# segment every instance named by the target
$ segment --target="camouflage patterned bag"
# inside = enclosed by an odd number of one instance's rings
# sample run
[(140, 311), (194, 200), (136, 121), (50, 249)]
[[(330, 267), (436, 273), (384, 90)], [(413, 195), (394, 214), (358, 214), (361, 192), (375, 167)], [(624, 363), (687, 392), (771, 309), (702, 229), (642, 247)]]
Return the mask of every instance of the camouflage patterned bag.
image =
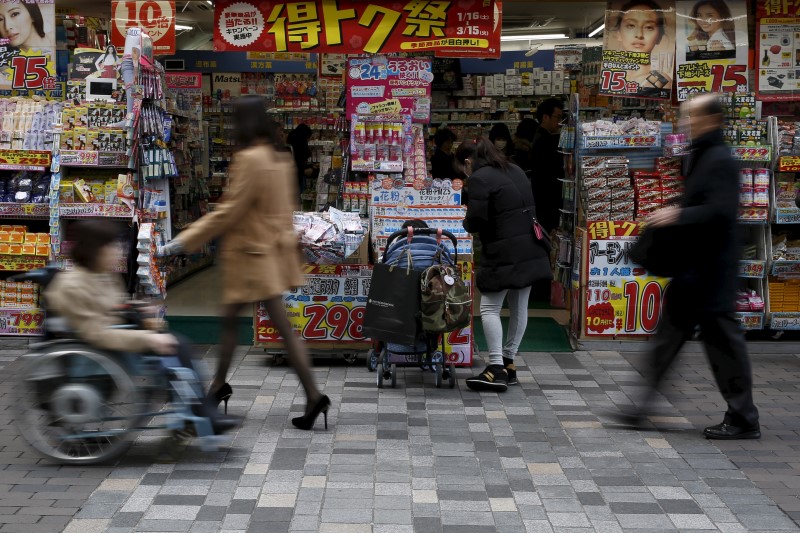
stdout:
[(420, 316), (423, 330), (432, 333), (442, 333), (454, 331), (465, 327), (470, 324), (472, 305), (469, 289), (462, 279), (460, 270), (455, 266), (443, 264), (434, 264), (423, 272), (421, 278), (421, 295)]

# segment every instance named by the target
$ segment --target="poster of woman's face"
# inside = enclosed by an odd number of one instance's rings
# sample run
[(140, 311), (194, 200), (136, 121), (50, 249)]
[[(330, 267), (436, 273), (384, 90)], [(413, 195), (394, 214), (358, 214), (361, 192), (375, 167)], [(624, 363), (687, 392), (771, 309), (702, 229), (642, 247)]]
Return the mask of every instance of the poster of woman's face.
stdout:
[(685, 50), (686, 61), (695, 61), (736, 58), (738, 47), (744, 39), (746, 48), (747, 30), (746, 5), (738, 0), (698, 0), (694, 2), (677, 2), (679, 23), (677, 45)]
[(604, 41), (604, 50), (608, 50), (654, 54), (671, 52), (674, 46), (675, 24), (675, 14), (673, 6), (673, 2), (661, 0), (614, 0), (609, 3), (606, 13), (606, 29)]
[(674, 0), (613, 0), (608, 3), (606, 14), (606, 27), (603, 51), (602, 94), (663, 99), (669, 99), (671, 91), (674, 65), (675, 21)]
[(10, 62), (13, 57), (18, 56), (34, 57), (41, 56), (47, 57), (47, 70), (53, 76), (55, 72), (55, 5), (52, 1), (48, 3), (18, 0), (2, 0), (0, 4), (0, 46), (3, 50), (3, 61), (0, 65), (0, 89), (12, 89)]
[(54, 3), (42, 4), (31, 2), (24, 2), (17, 0), (0, 2), (0, 38), (6, 39), (11, 46), (25, 51), (46, 49), (51, 50), (55, 48), (54, 14)]

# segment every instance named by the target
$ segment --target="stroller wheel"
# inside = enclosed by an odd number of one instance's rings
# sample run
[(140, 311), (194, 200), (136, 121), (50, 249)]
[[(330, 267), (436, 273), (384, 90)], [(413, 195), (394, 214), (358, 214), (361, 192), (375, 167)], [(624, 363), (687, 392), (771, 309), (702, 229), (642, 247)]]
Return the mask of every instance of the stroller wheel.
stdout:
[(377, 386), (380, 390), (381, 389), (383, 388), (384, 376), (384, 368), (382, 363), (380, 363), (377, 367)]
[(436, 388), (440, 388), (442, 386), (443, 376), (443, 366), (441, 363), (437, 363), (436, 365), (435, 363), (435, 384)]
[(449, 388), (452, 388), (451, 389), (455, 388), (456, 382), (455, 364), (450, 364), (449, 367)]
[(374, 349), (371, 349), (368, 353), (366, 357), (366, 366), (369, 372), (373, 372), (377, 369), (378, 363), (378, 355)]
[(390, 368), (391, 368), (390, 373), (391, 371), (391, 387), (394, 388), (396, 387), (397, 369), (397, 368), (396, 364), (392, 364)]

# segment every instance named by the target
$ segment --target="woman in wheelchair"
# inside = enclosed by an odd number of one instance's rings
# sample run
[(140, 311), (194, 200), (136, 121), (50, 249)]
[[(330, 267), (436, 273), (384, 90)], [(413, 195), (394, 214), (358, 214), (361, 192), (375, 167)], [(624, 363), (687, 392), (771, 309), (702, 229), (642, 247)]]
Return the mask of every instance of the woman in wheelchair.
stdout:
[[(123, 287), (121, 277), (112, 270), (118, 262), (120, 250), (116, 240), (120, 233), (115, 224), (104, 220), (88, 220), (75, 223), (74, 247), (71, 253), (75, 266), (74, 270), (57, 273), (46, 289), (44, 295), (48, 310), (64, 320), (72, 334), (93, 347), (104, 351), (122, 354), (157, 355), (163, 358), (175, 357), (180, 362), (171, 366), (182, 367), (197, 376), (191, 353), (191, 343), (171, 333), (165, 333), (144, 329), (144, 320), (136, 320), (137, 324), (131, 324), (130, 303)], [(241, 422), (241, 418), (220, 413), (215, 405), (206, 398), (202, 386), (197, 384), (196, 400), (191, 404), (192, 414), (209, 419), (214, 433), (219, 434), (237, 427)]]

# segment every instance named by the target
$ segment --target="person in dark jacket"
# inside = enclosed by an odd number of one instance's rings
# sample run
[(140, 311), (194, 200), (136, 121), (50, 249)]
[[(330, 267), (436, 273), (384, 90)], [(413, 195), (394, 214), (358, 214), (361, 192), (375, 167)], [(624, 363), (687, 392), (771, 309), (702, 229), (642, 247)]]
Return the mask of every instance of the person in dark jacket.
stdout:
[(667, 371), (686, 341), (691, 338), (698, 326), (716, 382), (728, 406), (722, 423), (706, 428), (703, 432), (708, 439), (760, 439), (759, 415), (753, 400), (751, 367), (741, 326), (734, 313), (740, 251), (737, 217), (739, 202), (738, 168), (723, 140), (723, 108), (713, 95), (704, 95), (682, 104), (681, 120), (688, 128), (692, 141), (686, 177), (686, 190), (679, 207), (667, 207), (653, 214), (647, 222), (654, 227), (676, 230), (683, 236), (680, 253), (689, 258), (675, 274), (667, 293), (664, 313), (655, 336), (650, 357), (652, 368), (648, 380), (651, 387), (637, 411), (623, 417), (637, 424), (644, 418), (647, 407)]
[[(489, 364), (482, 373), (466, 380), (468, 387), (474, 390), (506, 391), (508, 384), (516, 384), (515, 357), (526, 329), (528, 301), (531, 285), (539, 280), (552, 278), (548, 252), (535, 237), (532, 226), (532, 218), (535, 214), (534, 198), (525, 174), (517, 165), (513, 164), (487, 139), (482, 139), (476, 144), (472, 142), (463, 143), (456, 152), (456, 161), (464, 168), (470, 193), (464, 227), (469, 233), (477, 233), (482, 247), (482, 254), (476, 270), (476, 284), (482, 295), (480, 308), (483, 327), (489, 347)], [(500, 311), (508, 296), (510, 316), (507, 339), (504, 345)]]
[(564, 159), (558, 148), (560, 128), (560, 123), (563, 118), (563, 102), (556, 98), (550, 98), (541, 103), (537, 109), (537, 117), (540, 124), (533, 139), (531, 151), (533, 163), (532, 171), (530, 175), (539, 223), (549, 233), (558, 227), (560, 216), (559, 209), (562, 205), (562, 184), (559, 180), (564, 178)]
[(300, 124), (290, 132), (286, 139), (286, 143), (290, 146), (295, 162), (299, 191), (302, 194), (305, 189), (307, 184), (307, 180), (315, 178), (319, 171), (318, 166), (311, 162), (312, 153), (309, 146), (309, 142), (313, 134), (311, 128), (305, 124)]
[(533, 170), (534, 162), (532, 158), (532, 144), (539, 126), (537, 122), (532, 118), (523, 118), (517, 126), (512, 140), (514, 145), (512, 161), (523, 170), (529, 179)]
[(433, 179), (453, 179), (457, 174), (453, 165), (454, 160), (452, 152), (453, 144), (458, 138), (452, 130), (446, 128), (442, 128), (437, 130), (434, 136), (435, 151), (431, 159), (431, 175)]

